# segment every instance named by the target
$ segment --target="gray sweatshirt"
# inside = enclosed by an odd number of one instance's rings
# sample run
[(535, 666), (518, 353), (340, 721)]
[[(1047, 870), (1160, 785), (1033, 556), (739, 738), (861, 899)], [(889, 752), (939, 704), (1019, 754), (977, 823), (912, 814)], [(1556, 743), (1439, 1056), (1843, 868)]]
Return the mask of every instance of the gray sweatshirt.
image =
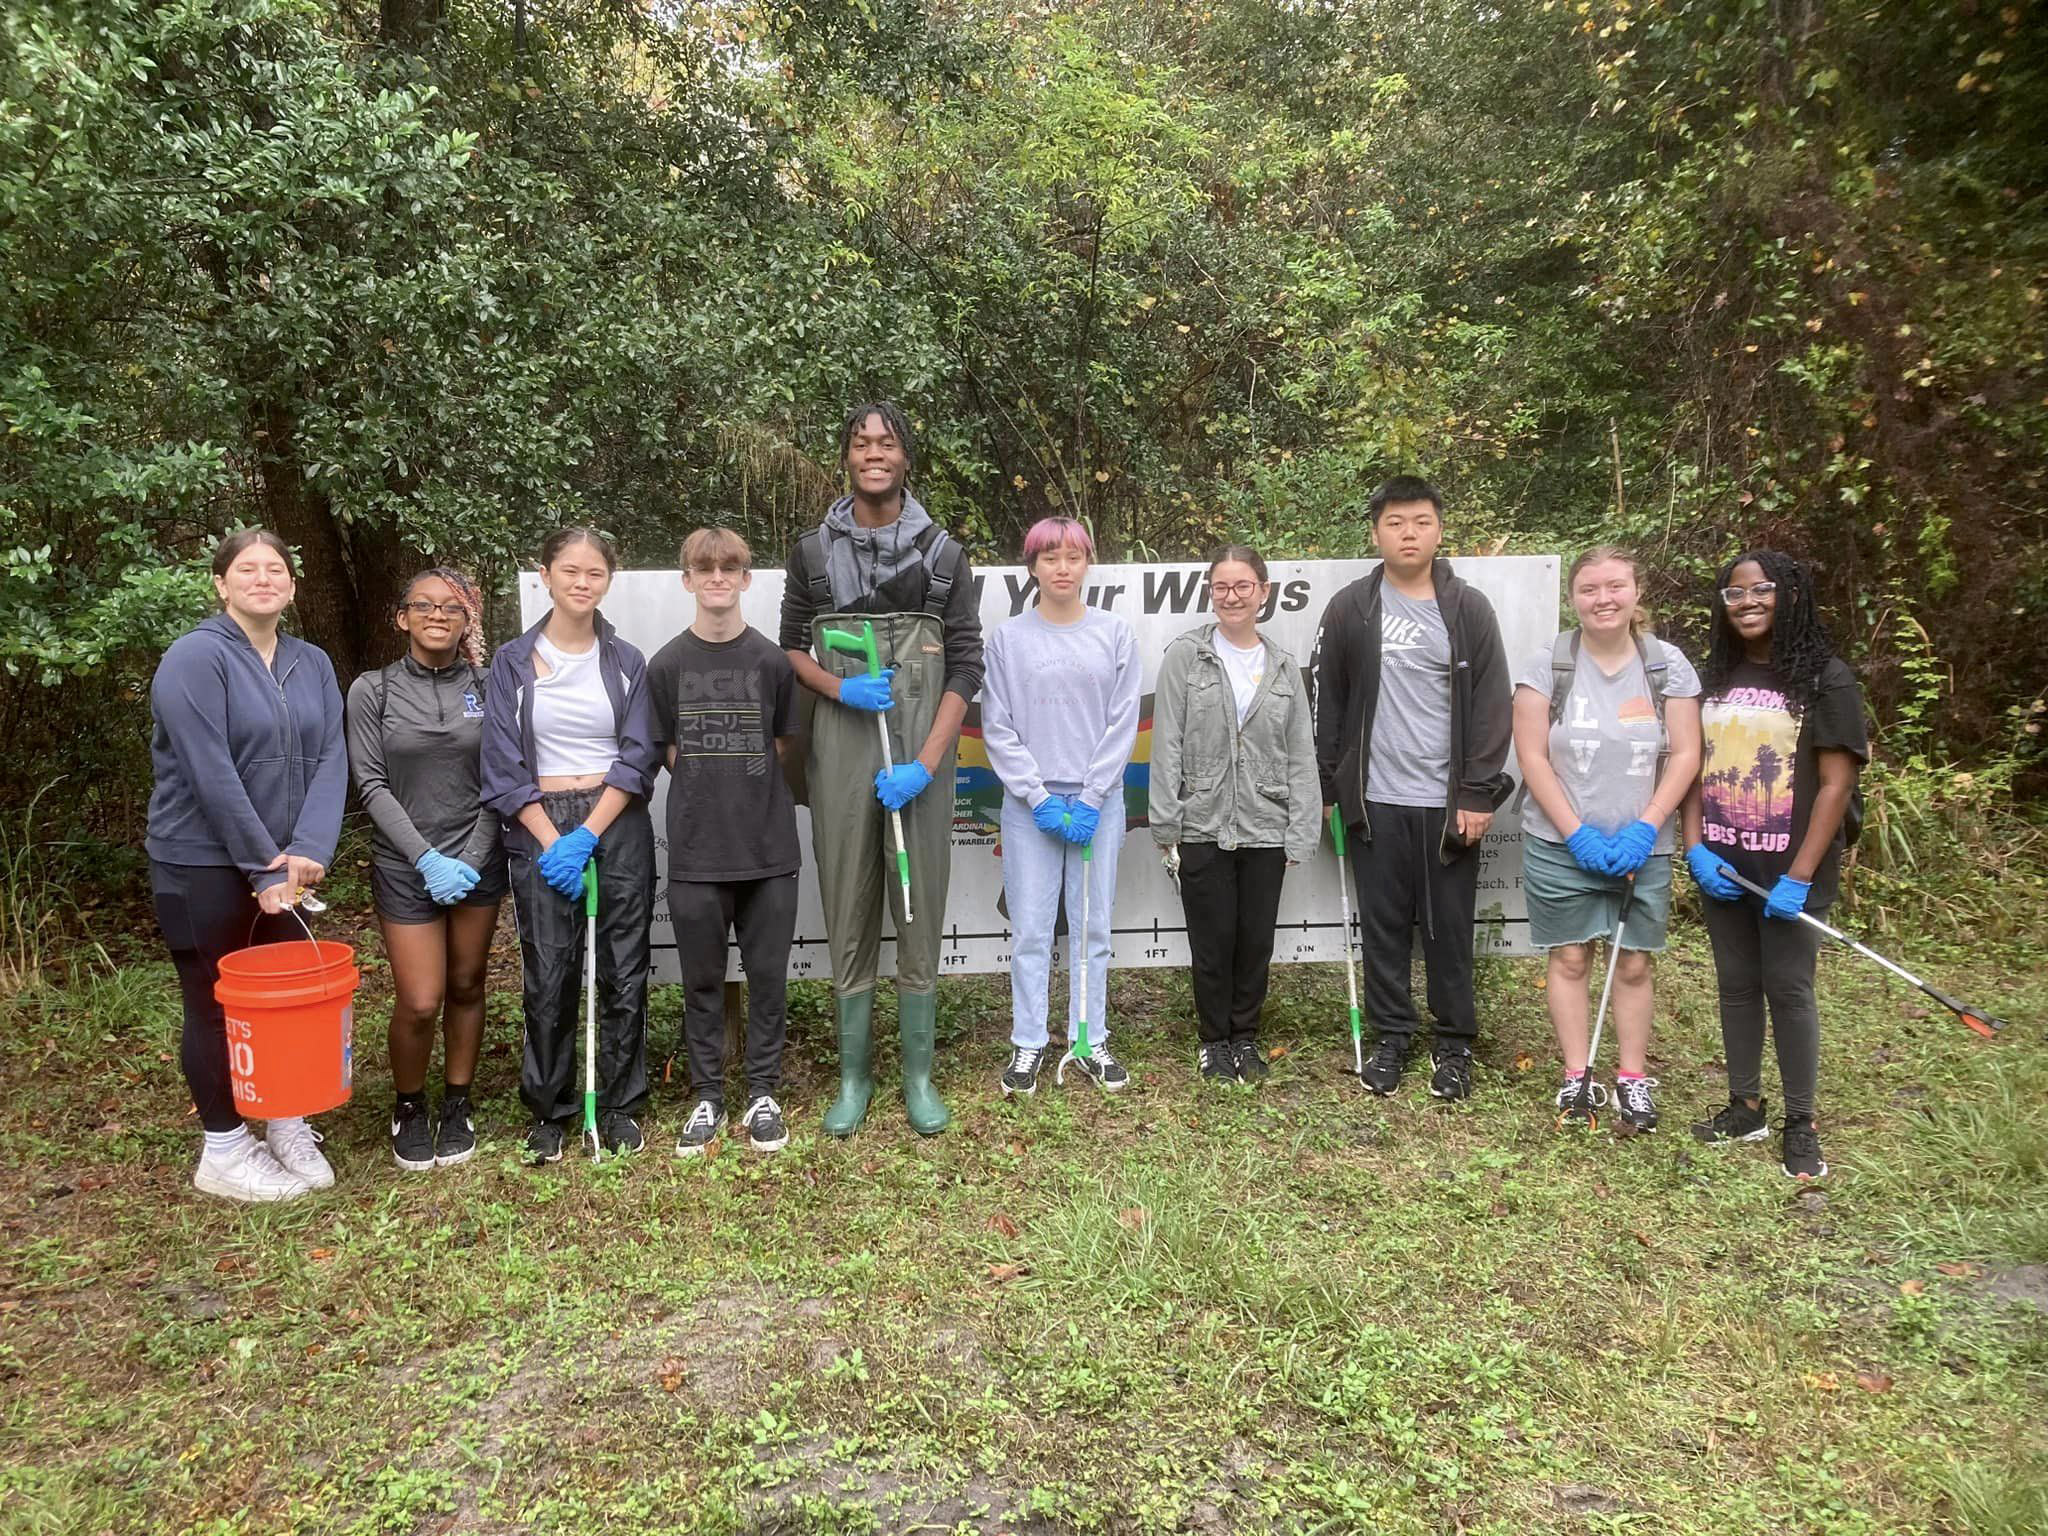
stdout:
[(409, 655), (377, 671), (359, 676), (349, 690), (346, 707), (348, 756), (356, 790), (374, 825), (373, 856), (388, 869), (412, 869), (429, 846), (486, 874), (500, 847), (498, 818), (481, 805), (479, 756), (484, 713), (486, 673), (462, 661), (440, 669), (426, 668)]
[(1142, 669), (1131, 624), (1122, 618), (1090, 607), (1076, 624), (1052, 625), (1035, 608), (995, 628), (986, 639), (982, 720), (984, 742), (991, 764), (1008, 792), (1034, 808), (1057, 786), (1078, 786), (1079, 797), (1094, 810), (1121, 800), (1123, 775), (1134, 748), (1139, 721)]

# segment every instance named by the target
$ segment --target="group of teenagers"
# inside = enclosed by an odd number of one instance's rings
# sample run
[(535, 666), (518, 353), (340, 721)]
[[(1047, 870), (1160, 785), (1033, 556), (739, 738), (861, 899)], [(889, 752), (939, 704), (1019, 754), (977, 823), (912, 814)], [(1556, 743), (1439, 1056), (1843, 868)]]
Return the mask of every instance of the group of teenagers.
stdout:
[[(787, 757), (799, 748), (833, 977), (840, 1085), (822, 1127), (850, 1136), (869, 1112), (882, 913), (896, 931), (896, 1031), (906, 1118), (925, 1135), (949, 1122), (934, 1082), (937, 971), (952, 847), (956, 743), (973, 701), (1002, 795), (999, 847), (1012, 940), (1011, 1049), (1000, 1092), (1033, 1094), (1053, 1053), (1048, 1004), (1061, 914), (1069, 920), (1067, 1058), (1087, 1084), (1124, 1089), (1106, 997), (1127, 769), (1141, 724), (1141, 659), (1130, 622), (1084, 601), (1094, 543), (1081, 521), (1046, 517), (1023, 542), (1036, 605), (983, 635), (965, 554), (909, 492), (916, 440), (901, 410), (883, 401), (850, 412), (838, 443), (848, 490), (788, 554), (779, 635), (770, 640), (740, 615), (753, 555), (731, 529), (699, 528), (680, 547), (693, 622), (648, 659), (601, 615), (618, 557), (595, 530), (561, 529), (539, 551), (549, 612), (486, 658), (481, 594), (460, 571), (438, 566), (414, 577), (392, 615), (406, 651), (341, 694), (328, 656), (279, 627), (296, 581), (288, 547), (265, 529), (230, 534), (212, 561), (222, 611), (174, 642), (155, 673), (148, 841), (154, 906), (183, 990), (182, 1066), (205, 1134), (194, 1185), (235, 1201), (289, 1200), (334, 1182), (318, 1133), (302, 1118), (244, 1122), (214, 986), (224, 954), (299, 933), (289, 910), (331, 867), (351, 782), (372, 826), (371, 889), (390, 964), (391, 1155), (416, 1172), (470, 1159), (489, 952), (503, 899), (512, 895), (521, 949), (528, 1157), (559, 1160), (580, 1105), (587, 871), (596, 889), (596, 1091), (604, 1146), (638, 1151), (648, 1094), (647, 1003), (657, 846), (648, 797), (666, 770), (666, 893), (683, 979), (691, 1102), (675, 1151), (701, 1154), (727, 1130), (724, 994), (729, 934), (748, 980), (744, 1105), (735, 1126), (758, 1152), (782, 1148), (786, 980), (802, 859)], [(1430, 1015), (1429, 1092), (1453, 1100), (1473, 1092), (1475, 909), (1480, 848), (1502, 804), (1521, 794), (1525, 897), (1563, 1067), (1558, 1106), (1609, 1105), (1630, 1130), (1654, 1130), (1652, 957), (1664, 947), (1678, 850), (1700, 890), (1716, 966), (1729, 1098), (1691, 1131), (1704, 1142), (1763, 1141), (1771, 1129), (1760, 1077), (1768, 1014), (1782, 1086), (1781, 1163), (1794, 1178), (1826, 1175), (1813, 1115), (1819, 1056), (1814, 916), (1834, 901), (1867, 747), (1858, 682), (1830, 645), (1804, 565), (1774, 550), (1745, 553), (1720, 573), (1702, 665), (1648, 632), (1635, 559), (1604, 545), (1573, 561), (1566, 586), (1576, 623), (1536, 654), (1507, 658), (1491, 604), (1441, 557), (1443, 497), (1428, 481), (1402, 476), (1369, 499), (1380, 565), (1331, 599), (1307, 668), (1259, 628), (1272, 591), (1261, 555), (1231, 543), (1209, 559), (1206, 620), (1168, 645), (1155, 685), (1146, 827), (1185, 905), (1201, 1078), (1247, 1084), (1267, 1075), (1259, 1030), (1285, 873), (1312, 857), (1333, 817), (1344, 827), (1373, 1041), (1359, 1075), (1375, 1095), (1397, 1092), (1421, 1027), (1409, 973), (1419, 930)], [(1587, 1076), (1591, 973), (1602, 940), (1619, 948), (1611, 979), (1618, 1064), (1612, 1088)], [(444, 1072), (437, 1106), (426, 1082), (438, 1031)]]

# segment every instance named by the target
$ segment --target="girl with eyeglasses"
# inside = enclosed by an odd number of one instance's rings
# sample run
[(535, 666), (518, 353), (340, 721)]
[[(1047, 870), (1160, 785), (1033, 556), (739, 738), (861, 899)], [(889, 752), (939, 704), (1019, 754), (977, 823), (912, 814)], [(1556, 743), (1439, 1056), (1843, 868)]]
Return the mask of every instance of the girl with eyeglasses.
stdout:
[[(1721, 571), (1713, 612), (1711, 646), (1702, 673), (1703, 770), (1681, 809), (1687, 862), (1701, 890), (1715, 962), (1730, 1099), (1725, 1108), (1691, 1128), (1703, 1142), (1761, 1141), (1770, 1133), (1761, 1086), (1761, 1062), (1767, 1009), (1785, 1098), (1780, 1158), (1787, 1176), (1814, 1180), (1827, 1174), (1813, 1117), (1820, 1045), (1814, 979), (1821, 935), (1798, 914), (1823, 915), (1837, 894), (1841, 860), (1857, 808), (1857, 778), (1869, 751), (1859, 684), (1849, 666), (1837, 656), (1816, 607), (1810, 573), (1801, 562), (1775, 550), (1744, 553)], [(1744, 890), (1733, 873), (1770, 893), (1762, 899)]]
[[(470, 1092), (480, 1050), (489, 952), (509, 878), (497, 817), (481, 804), (480, 751), (487, 685), (480, 593), (464, 574), (438, 566), (414, 577), (395, 610), (395, 624), (408, 643), (402, 658), (355, 680), (346, 701), (349, 757), (356, 790), (373, 823), (371, 890), (391, 967), (394, 995), (388, 1038), (395, 1097), (389, 1131), (393, 1159), (405, 1171), (425, 1171), (468, 1161), (476, 1147)], [(425, 1084), (438, 1018), (444, 1038), (443, 1088), (438, 1121), (431, 1119)]]
[(1255, 1083), (1268, 1073), (1257, 1031), (1267, 988), (1281, 888), (1286, 869), (1312, 857), (1320, 837), (1320, 796), (1309, 695), (1293, 656), (1257, 631), (1270, 590), (1266, 564), (1256, 550), (1233, 543), (1212, 553), (1208, 582), (1213, 621), (1173, 640), (1163, 659), (1155, 693), (1148, 816), (1152, 837), (1180, 889), (1187, 923), (1199, 1036), (1198, 1069), (1210, 1081)]

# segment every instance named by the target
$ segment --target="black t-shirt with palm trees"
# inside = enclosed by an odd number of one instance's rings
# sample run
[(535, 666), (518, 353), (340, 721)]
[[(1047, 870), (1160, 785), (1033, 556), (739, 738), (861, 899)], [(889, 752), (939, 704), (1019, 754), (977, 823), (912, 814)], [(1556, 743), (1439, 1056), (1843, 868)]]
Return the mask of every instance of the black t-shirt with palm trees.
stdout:
[[(1705, 845), (1747, 879), (1768, 889), (1789, 867), (1806, 834), (1819, 781), (1817, 753), (1825, 748), (1850, 752), (1859, 762), (1868, 761), (1868, 745), (1860, 688), (1849, 666), (1832, 657), (1821, 670), (1812, 702), (1801, 715), (1791, 709), (1778, 674), (1768, 666), (1746, 662), (1735, 667), (1724, 686), (1702, 698), (1703, 765), (1702, 770), (1703, 828)], [(1839, 831), (1814, 880), (1806, 910), (1818, 913), (1834, 902), (1844, 836)]]

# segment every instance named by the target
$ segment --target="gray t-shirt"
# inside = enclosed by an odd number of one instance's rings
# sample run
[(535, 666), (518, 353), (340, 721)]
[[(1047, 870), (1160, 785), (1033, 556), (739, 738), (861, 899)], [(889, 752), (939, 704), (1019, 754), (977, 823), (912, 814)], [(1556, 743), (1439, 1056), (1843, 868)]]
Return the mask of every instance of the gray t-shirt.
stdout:
[[(1612, 677), (1581, 649), (1563, 715), (1549, 730), (1549, 761), (1576, 816), (1599, 832), (1612, 834), (1640, 818), (1654, 793), (1656, 766), (1662, 738), (1642, 661), (1634, 653)], [(1679, 650), (1655, 637), (1645, 637), (1652, 655), (1665, 661), (1665, 698), (1698, 698), (1702, 685), (1694, 668)], [(1551, 650), (1548, 645), (1528, 658), (1516, 686), (1536, 691), (1548, 704), (1553, 684)], [(1525, 800), (1523, 822), (1526, 833), (1554, 843), (1564, 839), (1532, 795)], [(1661, 826), (1654, 853), (1669, 854), (1674, 848), (1674, 816)]]
[(1370, 744), (1367, 800), (1392, 805), (1442, 807), (1448, 799), (1451, 720), (1449, 637), (1436, 600), (1412, 600), (1385, 583), (1381, 593), (1381, 679)]

